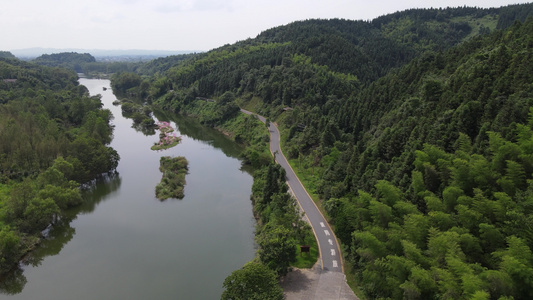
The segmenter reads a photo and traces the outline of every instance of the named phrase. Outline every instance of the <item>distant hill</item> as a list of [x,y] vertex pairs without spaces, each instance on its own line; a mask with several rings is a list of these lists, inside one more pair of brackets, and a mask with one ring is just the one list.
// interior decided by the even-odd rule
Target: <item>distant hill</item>
[[16,58],[13,54],[8,51],[0,51],[0,58],[8,58],[12,59]]
[[23,59],[33,59],[44,54],[49,54],[70,52],[83,53],[88,53],[95,57],[98,60],[103,57],[149,57],[153,58],[170,56],[173,55],[201,52],[197,50],[177,50],[173,51],[169,50],[143,50],[139,49],[117,50],[91,49],[74,49],[42,48],[36,47],[38,48],[31,48],[11,50],[11,53],[17,57]]
[[96,62],[95,58],[91,55],[87,53],[82,54],[71,52],[64,52],[66,53],[45,54],[41,55],[32,61],[38,64],[48,66],[55,66],[62,67],[70,69],[74,69],[78,73],[83,72],[82,65],[85,63],[92,63]]

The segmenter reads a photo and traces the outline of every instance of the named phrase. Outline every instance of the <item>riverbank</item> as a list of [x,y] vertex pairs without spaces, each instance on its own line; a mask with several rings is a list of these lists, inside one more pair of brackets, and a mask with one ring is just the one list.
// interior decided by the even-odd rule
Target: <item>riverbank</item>
[[[31,254],[5,287],[6,292],[0,292],[0,298],[8,300],[43,299],[67,300],[112,299],[175,299],[177,294],[182,299],[220,299],[224,279],[233,271],[254,258],[254,222],[250,197],[253,179],[238,157],[243,148],[213,129],[201,125],[194,119],[171,116],[157,119],[169,121],[182,137],[182,141],[177,147],[153,152],[150,148],[159,137],[154,133],[147,133],[132,127],[132,120],[123,116],[120,107],[111,105],[115,98],[110,89],[104,92],[103,87],[109,87],[108,80],[80,80],[93,94],[102,94],[102,103],[113,112],[114,137],[111,145],[121,156],[117,176],[96,182],[95,186],[83,193],[84,201],[81,206],[70,210],[62,225],[53,227],[48,237]],[[189,162],[189,172],[182,200],[158,201],[153,190],[161,178],[159,163],[161,156],[185,156]]]
[[[109,145],[113,132],[110,123],[112,116],[107,110],[101,108],[100,98],[90,96],[85,89],[77,85],[75,72],[35,65],[19,61],[4,60],[0,62],[0,68],[22,76],[24,80],[14,78],[1,92],[7,92],[0,102],[0,209],[0,274],[13,271],[23,257],[33,250],[43,237],[42,231],[61,220],[67,209],[81,204],[80,187],[90,182],[104,173],[116,170],[120,156]],[[28,87],[24,82],[32,82]]]

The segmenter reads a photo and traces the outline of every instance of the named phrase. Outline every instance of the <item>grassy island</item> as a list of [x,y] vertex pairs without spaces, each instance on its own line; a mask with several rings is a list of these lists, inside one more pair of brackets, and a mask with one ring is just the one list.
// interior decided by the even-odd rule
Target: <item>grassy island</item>
[[176,157],[172,158],[168,156],[163,156],[160,160],[160,170],[163,174],[161,181],[155,188],[156,193],[156,197],[161,200],[165,200],[169,198],[175,198],[182,199],[184,196],[185,175],[187,174],[188,168],[188,162],[185,157]]
[[162,150],[170,148],[176,146],[181,141],[181,137],[177,136],[169,122],[158,122],[157,124],[159,128],[160,132],[159,138],[160,136],[159,142],[155,143],[151,148],[153,150]]

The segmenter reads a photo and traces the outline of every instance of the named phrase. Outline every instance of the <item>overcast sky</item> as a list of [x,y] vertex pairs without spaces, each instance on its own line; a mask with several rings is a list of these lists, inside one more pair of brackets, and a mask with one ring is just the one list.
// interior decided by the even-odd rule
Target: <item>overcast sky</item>
[[512,4],[532,2],[516,0],[450,0],[446,1],[424,0],[234,0],[0,0],[0,50],[12,50],[35,47],[63,48],[102,49],[199,50],[209,50],[226,44],[254,37],[264,30],[296,21],[314,18],[341,18],[355,20],[370,20],[379,16],[411,8],[472,6],[483,7],[497,7]]

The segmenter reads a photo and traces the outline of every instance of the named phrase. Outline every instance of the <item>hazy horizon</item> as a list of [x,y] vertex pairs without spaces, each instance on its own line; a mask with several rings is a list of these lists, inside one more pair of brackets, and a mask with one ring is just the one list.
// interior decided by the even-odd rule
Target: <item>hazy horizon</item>
[[323,19],[339,18],[353,20],[371,20],[383,15],[414,8],[429,8],[466,6],[487,8],[527,3],[532,1],[500,0],[450,0],[444,4],[423,0],[394,1],[390,0],[372,1],[334,0],[330,1],[312,0],[260,0],[256,1],[230,0],[84,0],[77,1],[57,0],[44,1],[30,0],[4,2],[0,11],[0,35],[3,41],[0,50],[9,51],[32,48],[130,50],[157,50],[178,51],[192,49],[198,49],[192,51],[206,51],[239,41],[255,37],[263,31],[297,21],[316,18]]
[[84,53],[88,53],[95,57],[118,56],[164,56],[195,53],[203,52],[198,50],[170,50],[148,49],[92,49],[70,48],[53,48],[31,47],[33,48],[17,49],[11,50],[10,52],[17,57],[32,58],[40,56],[44,54],[51,54],[69,52]]

